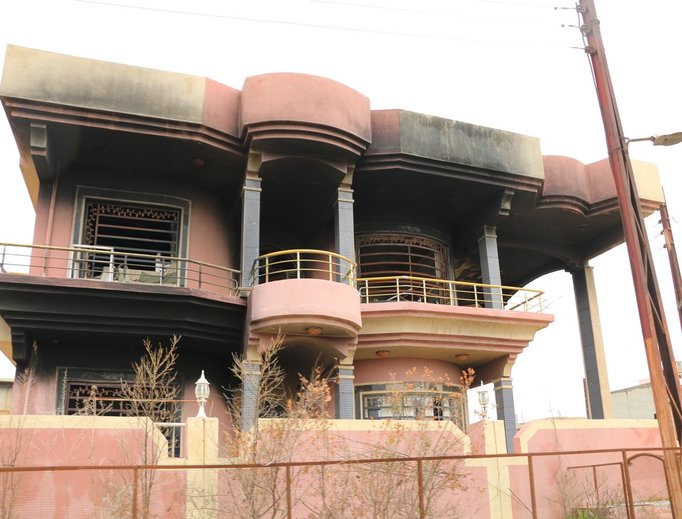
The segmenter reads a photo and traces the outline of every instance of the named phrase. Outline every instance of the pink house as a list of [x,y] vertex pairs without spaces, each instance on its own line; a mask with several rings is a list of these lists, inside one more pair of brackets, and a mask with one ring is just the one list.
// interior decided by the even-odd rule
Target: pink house
[[[340,427],[370,429],[383,418],[442,422],[462,433],[469,422],[463,396],[462,370],[475,369],[475,382],[493,383],[502,442],[479,452],[527,452],[516,435],[511,367],[538,330],[551,324],[540,292],[522,287],[545,273],[567,268],[573,273],[585,354],[590,416],[605,419],[609,410],[594,287],[588,260],[621,242],[618,209],[607,161],[587,165],[566,157],[542,157],[538,138],[402,110],[371,110],[369,99],[351,88],[324,78],[286,72],[247,78],[240,90],[198,77],[96,61],[19,47],[8,47],[0,96],[21,154],[20,167],[37,213],[33,244],[5,246],[0,281],[0,345],[18,367],[10,414],[55,416],[75,414],[92,390],[101,398],[117,396],[147,336],[158,342],[180,334],[179,369],[183,403],[177,423],[195,415],[194,383],[203,369],[214,388],[234,386],[230,369],[233,354],[243,354],[253,365],[243,385],[251,387],[260,379],[259,350],[279,334],[285,338],[279,361],[287,371],[286,392],[296,394],[299,375],[318,365],[336,376],[330,408]],[[655,168],[638,164],[638,188],[646,212],[658,209],[663,197]],[[224,432],[229,429],[224,400],[215,390],[208,407]],[[245,430],[253,426],[255,401],[246,397],[242,403]],[[484,435],[466,438],[457,452],[467,453]],[[178,454],[190,455],[187,438]]]

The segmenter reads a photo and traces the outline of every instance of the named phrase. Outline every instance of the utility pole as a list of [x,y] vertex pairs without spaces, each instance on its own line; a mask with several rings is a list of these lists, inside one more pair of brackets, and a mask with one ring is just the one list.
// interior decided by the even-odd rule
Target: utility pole
[[659,210],[661,218],[661,222],[663,229],[662,233],[665,240],[665,246],[667,250],[672,274],[674,290],[676,297],[676,304],[681,326],[682,328],[682,277],[674,243],[670,219],[666,203],[664,203]]
[[[604,126],[610,164],[616,188],[625,239],[631,267],[636,298],[662,444],[665,449],[677,448],[682,429],[680,386],[659,290],[631,165],[627,150],[627,142],[622,127],[608,68],[598,20],[593,0],[580,0],[577,7],[582,19],[581,30],[588,43],[586,49],[592,65],[597,94]],[[682,519],[682,478],[679,451],[664,450],[663,461],[673,517],[677,519]]]

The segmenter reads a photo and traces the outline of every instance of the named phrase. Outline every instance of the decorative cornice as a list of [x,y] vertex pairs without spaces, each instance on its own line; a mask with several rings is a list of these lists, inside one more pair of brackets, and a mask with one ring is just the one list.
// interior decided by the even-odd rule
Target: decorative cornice
[[3,103],[10,118],[59,123],[149,135],[197,141],[234,154],[245,155],[241,139],[201,124],[168,120],[150,117],[80,108],[8,98],[3,98]]
[[430,159],[404,153],[388,153],[384,154],[366,154],[356,167],[356,173],[365,174],[375,172],[400,170],[412,172],[442,176],[455,179],[470,181],[475,181],[514,190],[538,192],[542,184],[542,179],[505,172],[480,168],[463,164]]

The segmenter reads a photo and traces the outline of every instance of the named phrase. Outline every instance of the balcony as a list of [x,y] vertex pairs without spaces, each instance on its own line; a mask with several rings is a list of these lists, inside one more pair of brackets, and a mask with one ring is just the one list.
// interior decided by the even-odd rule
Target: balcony
[[0,273],[13,273],[44,277],[67,278],[77,280],[132,284],[147,286],[174,287],[181,287],[199,290],[222,295],[238,295],[239,271],[225,267],[187,258],[136,253],[118,251],[111,247],[76,245],[69,247],[0,243]]
[[288,335],[311,335],[309,330],[314,329],[316,334],[332,337],[355,337],[361,327],[360,301],[355,285],[355,263],[347,257],[331,252],[313,249],[292,249],[262,255],[256,259],[251,276],[251,292],[249,298],[250,324],[252,331],[270,333],[282,333]]
[[355,262],[348,258],[339,254],[327,251],[312,249],[294,249],[274,252],[260,256],[256,259],[251,275],[251,286],[280,280],[291,279],[319,279],[338,282],[349,285],[354,286],[356,267]]
[[542,313],[546,307],[542,291],[510,286],[495,285],[400,275],[394,276],[359,278],[356,282],[363,303],[410,302],[426,303],[442,305],[484,308],[493,308],[516,311]]
[[238,271],[187,258],[122,252],[103,247],[65,247],[0,243],[0,317],[10,326],[12,334],[12,358],[18,362],[28,361],[33,340],[54,344],[75,341],[117,347],[128,339],[137,341],[140,337],[180,335],[187,348],[201,348],[205,351],[238,351],[242,341],[246,304],[238,295]]

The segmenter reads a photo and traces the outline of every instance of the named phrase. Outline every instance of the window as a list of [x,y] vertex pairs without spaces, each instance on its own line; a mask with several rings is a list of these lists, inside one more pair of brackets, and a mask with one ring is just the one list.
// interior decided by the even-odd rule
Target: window
[[465,422],[464,400],[461,386],[436,383],[406,383],[376,384],[356,387],[356,394],[359,398],[360,406],[360,415],[362,419],[386,419],[409,420],[413,419],[442,420],[451,420],[462,430]]
[[[77,415],[116,416],[123,417],[140,416],[138,408],[130,398],[131,391],[123,388],[126,382],[131,388],[135,379],[131,371],[114,371],[90,369],[59,367],[57,371],[57,414]],[[159,413],[174,417],[172,421],[166,425],[160,423],[156,424],[168,440],[169,450],[169,456],[176,457],[180,455],[180,436],[181,428],[175,424],[180,420],[181,412],[180,403],[175,401],[154,403],[155,407],[161,406],[165,409]],[[139,393],[144,396],[144,387]],[[180,386],[176,394],[180,394]],[[134,396],[138,393],[133,391]]]
[[[82,244],[93,246],[110,247],[117,251],[169,257],[178,256],[180,209],[168,207],[154,207],[104,200],[88,200],[86,204]],[[131,260],[143,267],[153,265],[153,261]]]
[[447,276],[447,247],[439,241],[431,238],[400,233],[372,233],[358,235],[357,241],[359,277],[408,276],[442,279]]
[[178,285],[182,279],[182,269],[186,266],[179,260],[185,257],[189,205],[187,201],[168,196],[120,192],[90,188],[78,188],[79,213],[74,230],[74,246],[77,250],[73,258],[73,277],[115,281]]

